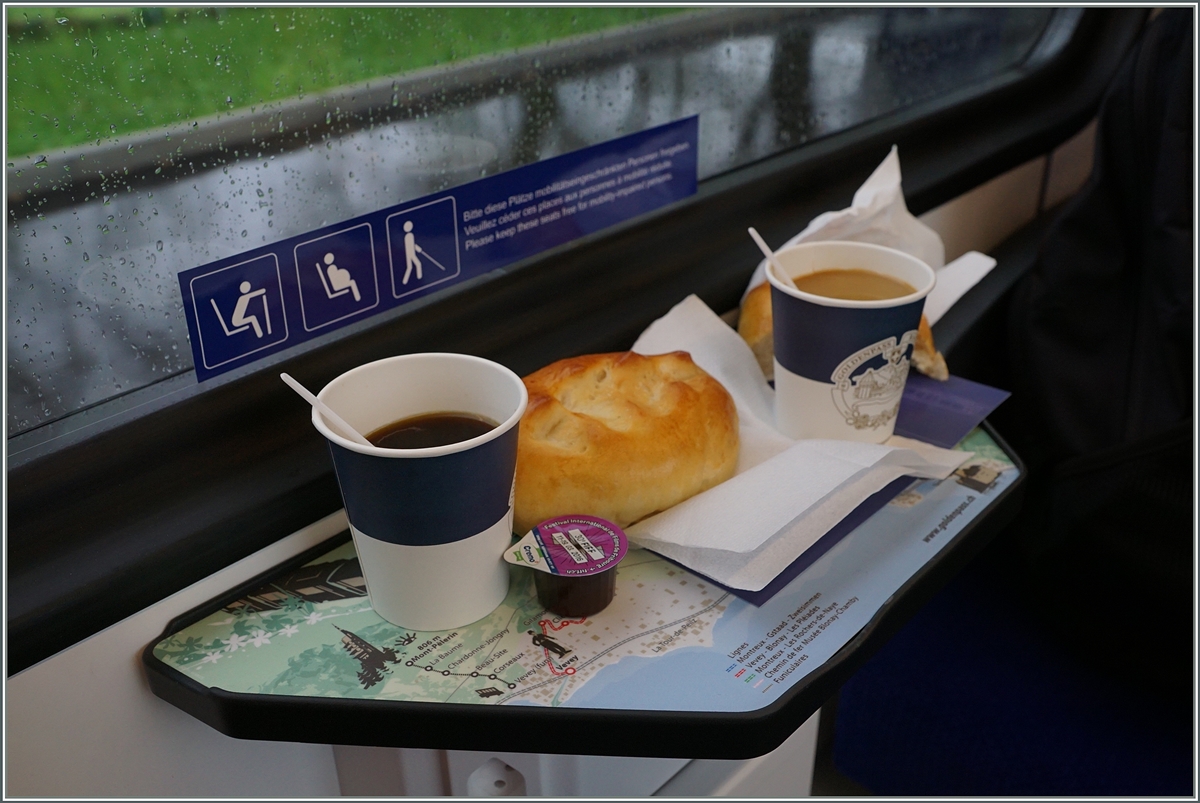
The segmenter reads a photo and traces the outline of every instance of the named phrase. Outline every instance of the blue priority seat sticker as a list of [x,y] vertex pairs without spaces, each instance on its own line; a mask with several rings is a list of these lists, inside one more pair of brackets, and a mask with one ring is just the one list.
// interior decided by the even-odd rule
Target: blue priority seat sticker
[[508,171],[184,271],[178,274],[198,382],[203,381],[461,282],[658,209],[696,194],[698,117],[692,117]]

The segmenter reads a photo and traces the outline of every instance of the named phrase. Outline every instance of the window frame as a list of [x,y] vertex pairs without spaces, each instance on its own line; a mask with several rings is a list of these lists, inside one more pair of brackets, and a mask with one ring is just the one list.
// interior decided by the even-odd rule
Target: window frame
[[988,81],[921,103],[701,182],[697,195],[679,204],[556,248],[351,327],[198,386],[190,371],[7,440],[8,674],[13,674],[343,507],[325,445],[311,427],[308,410],[277,377],[283,369],[314,390],[357,364],[399,353],[419,351],[459,351],[495,359],[523,375],[566,355],[627,349],[642,329],[691,292],[719,312],[734,308],[759,257],[745,230],[753,224],[769,242],[782,242],[820,211],[841,208],[894,143],[901,149],[907,206],[918,215],[1058,145],[1092,119],[1110,79],[1145,21],[1146,9],[1060,9],[1029,59]]

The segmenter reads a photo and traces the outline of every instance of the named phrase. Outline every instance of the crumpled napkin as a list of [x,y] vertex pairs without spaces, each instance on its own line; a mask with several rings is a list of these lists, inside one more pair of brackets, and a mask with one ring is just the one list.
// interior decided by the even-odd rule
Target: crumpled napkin
[[[844,240],[872,243],[901,250],[924,261],[936,271],[945,265],[945,249],[940,236],[908,211],[902,191],[900,162],[897,147],[893,146],[889,154],[854,195],[851,206],[843,210],[823,213],[812,220],[805,229],[776,250],[804,242]],[[765,273],[767,263],[764,258],[756,268],[744,294],[766,280]]]
[[626,529],[630,539],[728,586],[754,591],[763,587],[867,497],[902,475],[944,479],[971,455],[896,437],[881,445],[829,440],[792,441],[773,427],[773,391],[764,378],[747,343],[696,296],[690,296],[644,331],[632,350],[649,355],[682,350],[729,391],[738,410],[741,445],[734,478]]
[[[918,257],[935,269],[937,276],[935,287],[926,299],[924,312],[931,326],[968,290],[981,280],[996,264],[995,259],[975,251],[967,252],[949,264],[945,264],[945,250],[940,235],[909,212],[904,199],[898,150],[894,145],[889,154],[856,193],[850,207],[836,212],[826,212],[813,219],[805,229],[786,242],[780,249],[803,242],[846,240],[874,243],[897,249]],[[763,258],[752,275],[743,297],[766,280],[765,271],[767,263]]]
[[[895,436],[882,445],[826,440],[793,441],[774,428],[774,392],[762,374],[748,345],[699,299],[692,295],[647,329],[632,348],[646,355],[683,350],[732,393],[739,416],[741,446],[733,479],[627,528],[630,539],[730,587],[759,591],[870,495],[902,475],[943,479],[972,455]],[[944,246],[938,234],[909,213],[903,197],[898,149],[894,148],[856,193],[849,208],[820,215],[784,245],[823,240],[856,240],[896,248],[918,257],[937,270],[944,266]],[[939,316],[995,262],[977,253],[964,265],[931,310]],[[753,274],[746,293],[765,280],[765,258]]]

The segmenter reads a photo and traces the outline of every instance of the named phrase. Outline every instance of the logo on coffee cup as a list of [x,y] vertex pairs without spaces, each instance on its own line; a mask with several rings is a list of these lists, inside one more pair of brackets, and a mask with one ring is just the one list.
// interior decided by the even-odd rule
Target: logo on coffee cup
[[[848,424],[858,429],[874,429],[885,425],[896,416],[910,365],[910,348],[916,341],[916,330],[910,330],[903,335],[898,344],[895,336],[885,339],[854,353],[841,362],[831,375],[833,402]],[[882,358],[883,364],[858,370],[875,358]]]

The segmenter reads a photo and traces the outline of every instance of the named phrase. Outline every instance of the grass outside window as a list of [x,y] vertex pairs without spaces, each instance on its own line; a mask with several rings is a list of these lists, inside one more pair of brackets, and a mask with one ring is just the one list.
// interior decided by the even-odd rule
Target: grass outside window
[[681,8],[590,7],[452,8],[303,7],[184,9],[100,7],[8,7],[7,12],[7,156],[12,157],[106,140],[140,130],[195,121],[207,116],[319,92],[343,85],[639,22],[688,10]]

